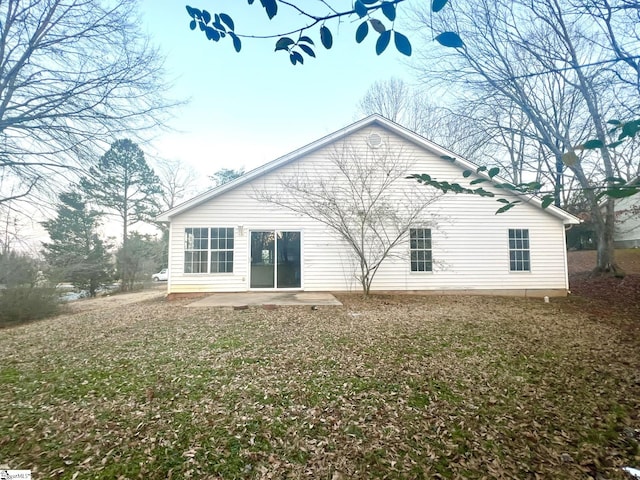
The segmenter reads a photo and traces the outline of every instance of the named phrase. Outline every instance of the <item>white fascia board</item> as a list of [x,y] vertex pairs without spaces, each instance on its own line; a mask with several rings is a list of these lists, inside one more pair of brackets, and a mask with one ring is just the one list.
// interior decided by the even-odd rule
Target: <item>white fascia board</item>
[[384,119],[378,115],[372,115],[302,147],[274,160],[254,169],[235,179],[222,185],[209,190],[169,210],[162,213],[156,217],[156,221],[163,222],[169,222],[174,217],[194,207],[210,200],[226,192],[251,181],[263,175],[333,142],[359,129],[374,123],[377,119]]
[[[485,172],[476,172],[479,166],[469,161],[412,131],[390,121],[382,117],[378,117],[380,121],[400,135],[409,140],[417,144],[442,156],[447,156],[455,159],[454,165],[458,165],[464,170],[471,170],[478,176],[486,179],[493,183],[510,183],[504,178],[497,176],[491,177]],[[580,219],[558,207],[552,205],[543,210],[547,211],[562,220],[564,224],[581,224]],[[526,195],[521,193],[505,190],[505,194],[511,193],[526,202],[542,208],[542,200],[536,196]]]
[[[454,164],[458,164],[462,169],[477,171],[477,165],[442,147],[416,133],[377,114],[373,114],[348,126],[263,165],[223,185],[207,191],[157,216],[155,221],[168,222],[173,217],[250,181],[344,137],[360,129],[376,124],[391,131],[424,148],[442,156],[448,156],[456,159]],[[577,224],[581,223],[580,219],[555,206],[549,206],[545,210],[562,220],[564,224]],[[542,202],[538,197],[509,192],[525,201],[542,208]],[[476,174],[494,183],[510,183],[500,177],[489,177],[484,171]]]

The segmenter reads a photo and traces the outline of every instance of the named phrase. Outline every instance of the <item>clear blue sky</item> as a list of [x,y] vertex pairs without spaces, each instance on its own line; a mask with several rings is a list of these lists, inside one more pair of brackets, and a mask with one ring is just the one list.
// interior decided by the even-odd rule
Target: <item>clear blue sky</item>
[[[309,34],[316,43],[316,59],[305,58],[305,65],[292,66],[284,52],[274,52],[275,40],[244,40],[241,53],[235,52],[230,41],[210,42],[199,30],[191,31],[184,1],[163,2],[142,0],[140,7],[145,29],[154,43],[160,47],[166,57],[166,70],[174,85],[170,93],[174,98],[189,99],[189,103],[176,111],[171,124],[172,132],[164,132],[146,149],[148,155],[180,160],[193,166],[203,174],[208,175],[221,168],[254,168],[349,124],[356,119],[356,104],[373,82],[395,76],[412,81],[404,57],[391,46],[380,56],[376,56],[374,46],[377,35],[370,34],[360,46],[354,40],[355,26],[345,22],[339,26],[336,21],[328,24],[334,34],[334,45],[330,52],[321,47],[317,27]],[[297,21],[295,15],[280,15],[270,23],[258,1],[248,7],[246,0],[192,0],[189,5],[215,11],[223,11],[233,16],[237,33],[269,33],[272,26],[278,32],[278,25],[291,26]],[[408,8],[403,8],[398,13],[408,15]]]

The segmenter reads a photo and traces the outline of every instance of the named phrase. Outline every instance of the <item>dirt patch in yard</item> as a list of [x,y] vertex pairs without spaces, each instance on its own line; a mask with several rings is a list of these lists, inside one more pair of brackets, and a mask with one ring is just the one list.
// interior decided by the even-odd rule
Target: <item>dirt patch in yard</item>
[[616,260],[626,274],[623,278],[618,278],[608,275],[592,275],[591,273],[596,263],[596,251],[581,251],[569,252],[568,261],[570,276],[570,289],[573,295],[571,304],[590,315],[594,315],[606,319],[614,318],[621,319],[629,319],[629,328],[634,329],[640,328],[640,249],[616,250]]
[[[570,276],[571,274],[590,272],[596,267],[596,250],[585,250],[583,251],[572,251],[568,252],[568,267]],[[618,263],[627,274],[640,274],[640,249],[621,249],[616,251],[616,258]]]

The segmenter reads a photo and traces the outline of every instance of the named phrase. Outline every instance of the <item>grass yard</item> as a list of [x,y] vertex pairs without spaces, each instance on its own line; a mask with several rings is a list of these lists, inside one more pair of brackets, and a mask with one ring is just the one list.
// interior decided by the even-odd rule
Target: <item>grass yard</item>
[[186,309],[183,302],[152,301],[66,316],[0,331],[0,464],[15,469],[31,469],[35,478],[155,479],[316,478],[329,480],[383,478],[624,478],[618,466],[640,466],[640,334],[633,319],[618,317],[614,320],[585,312],[583,303],[564,298],[545,305],[541,300],[470,297],[378,297],[365,302],[358,296],[343,296],[344,307],[286,307],[275,310]]

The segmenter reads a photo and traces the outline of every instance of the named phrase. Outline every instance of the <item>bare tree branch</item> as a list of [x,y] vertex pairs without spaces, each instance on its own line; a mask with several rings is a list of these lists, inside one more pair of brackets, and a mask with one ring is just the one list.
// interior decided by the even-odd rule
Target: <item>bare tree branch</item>
[[[43,168],[65,171],[71,168],[82,168],[118,135],[136,135],[162,124],[166,111],[171,105],[162,95],[168,86],[163,81],[162,58],[141,33],[137,24],[136,3],[126,0],[107,1],[99,0],[13,0],[0,3],[0,167],[1,172],[27,184],[39,176],[43,177],[38,194],[50,184],[41,172]],[[7,195],[0,192],[0,198]]]
[[302,170],[290,175],[284,175],[276,189],[266,187],[254,190],[254,197],[260,201],[270,203],[319,221],[335,232],[350,246],[359,266],[359,270],[355,275],[365,295],[369,293],[375,275],[385,260],[393,255],[398,245],[408,237],[410,228],[434,226],[436,217],[426,209],[438,199],[440,194],[426,188],[416,188],[414,183],[406,178],[414,164],[415,159],[401,149],[392,149],[390,140],[386,138],[377,149],[358,146],[348,140],[336,144],[329,156],[328,161],[320,167]]

